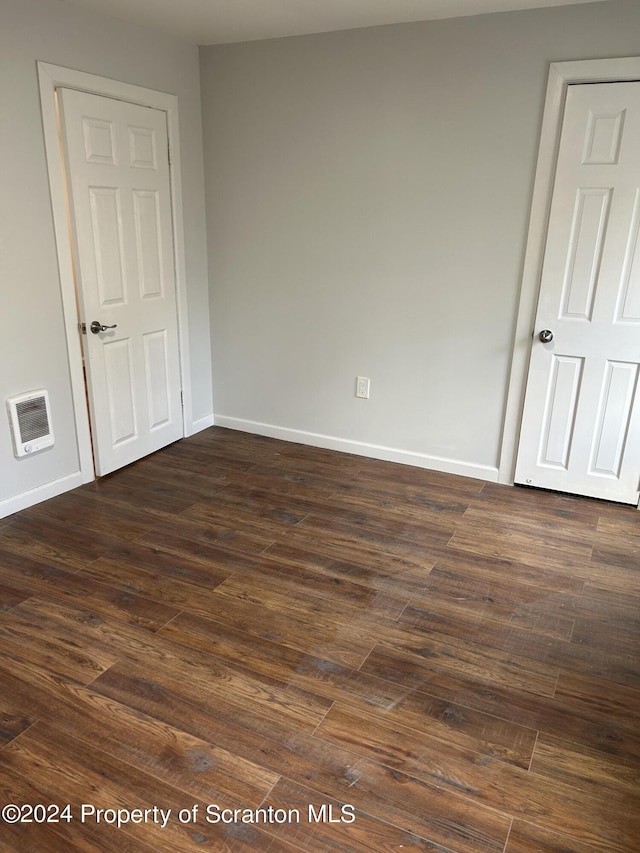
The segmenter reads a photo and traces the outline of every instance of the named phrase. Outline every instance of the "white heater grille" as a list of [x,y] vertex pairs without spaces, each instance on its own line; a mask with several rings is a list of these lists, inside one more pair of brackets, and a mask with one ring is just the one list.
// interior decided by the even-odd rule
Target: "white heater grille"
[[51,423],[48,394],[44,389],[9,398],[7,402],[13,436],[15,457],[21,457],[33,453],[53,445],[54,439]]

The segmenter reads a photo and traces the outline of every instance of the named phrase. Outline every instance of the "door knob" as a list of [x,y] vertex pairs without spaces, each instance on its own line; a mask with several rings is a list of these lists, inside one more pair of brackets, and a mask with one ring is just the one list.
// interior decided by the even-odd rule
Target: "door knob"
[[546,329],[539,332],[539,337],[540,341],[544,343],[548,343],[552,341],[554,336],[551,330]]
[[109,325],[104,325],[99,322],[100,321],[92,321],[90,325],[90,329],[93,334],[98,334],[107,330],[112,329],[117,327],[117,324]]

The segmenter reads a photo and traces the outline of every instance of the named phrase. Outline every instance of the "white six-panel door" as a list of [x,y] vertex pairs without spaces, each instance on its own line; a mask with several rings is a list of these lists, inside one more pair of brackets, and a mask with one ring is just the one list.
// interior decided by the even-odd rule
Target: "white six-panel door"
[[629,503],[638,504],[640,473],[640,392],[638,388],[640,365],[640,82],[569,86],[553,193],[516,470],[515,482]]
[[[78,91],[61,89],[58,96],[69,195],[80,324],[84,322],[83,346],[96,471],[99,476],[108,473],[183,437],[181,391],[166,116],[162,111]],[[92,333],[92,321],[107,329]]]

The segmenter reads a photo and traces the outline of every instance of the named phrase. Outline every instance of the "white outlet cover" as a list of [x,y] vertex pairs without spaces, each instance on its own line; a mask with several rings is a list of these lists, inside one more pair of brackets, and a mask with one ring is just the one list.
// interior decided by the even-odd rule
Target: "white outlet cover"
[[356,388],[356,396],[360,398],[367,399],[369,398],[370,388],[370,379],[366,377],[357,377]]

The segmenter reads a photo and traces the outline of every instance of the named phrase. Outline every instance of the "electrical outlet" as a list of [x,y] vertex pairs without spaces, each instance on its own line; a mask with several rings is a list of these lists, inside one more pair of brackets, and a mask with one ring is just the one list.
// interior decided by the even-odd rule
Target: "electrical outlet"
[[365,377],[357,377],[356,388],[356,397],[361,398],[368,399],[370,391],[370,379]]

